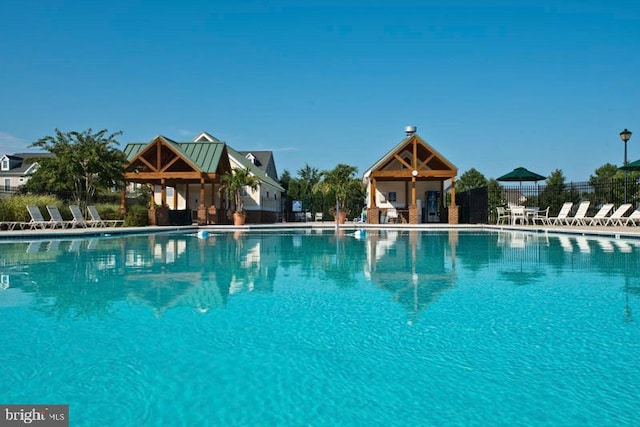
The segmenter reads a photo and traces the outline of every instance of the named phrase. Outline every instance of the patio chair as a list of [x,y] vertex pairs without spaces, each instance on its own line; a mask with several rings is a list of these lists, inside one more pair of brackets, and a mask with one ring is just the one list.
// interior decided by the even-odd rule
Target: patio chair
[[511,225],[515,225],[519,220],[520,224],[528,224],[528,221],[525,212],[525,207],[523,206],[512,206],[510,210]]
[[53,228],[54,223],[45,219],[37,205],[27,205],[27,209],[31,218],[31,220],[25,225],[31,229],[45,229],[51,227]]
[[622,205],[615,210],[611,215],[605,219],[604,224],[606,226],[614,226],[616,225],[623,226],[623,217],[626,212],[631,209],[632,205],[627,203]]
[[582,201],[579,205],[577,210],[574,216],[566,218],[565,223],[567,225],[585,225],[584,219],[585,219],[588,209],[590,205],[590,201]]
[[53,224],[52,228],[56,228],[58,227],[63,228],[67,228],[67,226],[73,227],[72,221],[68,221],[64,220],[57,206],[53,205],[46,205],[46,208],[50,216],[51,220]]
[[87,221],[84,216],[79,206],[77,205],[70,205],[69,208],[73,216],[73,220],[72,220],[76,227],[80,227],[85,228],[98,225],[93,221]]
[[103,220],[97,210],[95,206],[87,206],[87,210],[88,210],[91,217],[91,220],[97,224],[97,226],[104,227],[115,227],[124,223],[124,220]]
[[602,206],[596,214],[592,217],[585,217],[583,221],[584,221],[584,225],[591,225],[589,226],[598,225],[602,225],[610,211],[612,210],[614,205],[611,203]]
[[497,215],[496,224],[504,224],[502,223],[508,224],[509,220],[509,214],[506,208],[500,206],[496,208]]
[[541,225],[548,225],[549,223],[549,215],[550,207],[547,207],[546,209],[535,212],[532,218],[532,223],[535,225],[539,221]]
[[571,210],[573,206],[573,202],[565,202],[562,206],[559,213],[556,217],[551,217],[547,220],[549,225],[563,225],[568,217]]
[[394,208],[389,208],[387,211],[387,221],[390,223],[396,223],[398,219],[398,213],[396,209]]
[[321,212],[316,212],[315,215],[315,221],[319,221],[322,222],[323,220],[323,213]]

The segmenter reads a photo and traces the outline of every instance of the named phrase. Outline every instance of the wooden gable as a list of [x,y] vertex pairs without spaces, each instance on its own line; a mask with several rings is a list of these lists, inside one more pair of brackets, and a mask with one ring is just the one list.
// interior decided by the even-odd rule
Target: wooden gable
[[220,175],[226,171],[230,170],[226,148],[223,143],[200,144],[197,150],[193,150],[189,143],[177,143],[163,136],[159,136],[147,144],[130,144],[125,151],[131,159],[125,169],[125,179],[132,182],[160,183],[163,179],[166,183],[182,181],[198,181],[202,180],[217,181]]
[[457,168],[416,134],[406,138],[372,167],[370,176],[375,179],[392,180],[396,179],[401,180],[411,179],[412,177],[421,178],[437,178],[446,179],[455,177],[457,174]]

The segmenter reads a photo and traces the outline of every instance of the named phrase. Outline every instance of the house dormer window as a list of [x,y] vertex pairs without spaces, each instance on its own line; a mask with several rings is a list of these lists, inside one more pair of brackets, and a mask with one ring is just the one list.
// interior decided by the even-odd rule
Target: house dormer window
[[246,155],[246,159],[248,159],[251,163],[255,165],[256,163],[256,157],[252,154],[250,153]]
[[9,171],[9,160],[6,156],[2,158],[0,162],[1,163],[0,168],[0,170],[5,171]]

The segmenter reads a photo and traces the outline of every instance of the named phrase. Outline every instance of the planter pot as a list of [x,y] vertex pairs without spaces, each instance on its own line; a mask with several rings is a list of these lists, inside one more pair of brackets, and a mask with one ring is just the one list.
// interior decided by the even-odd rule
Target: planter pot
[[245,223],[246,215],[243,213],[235,212],[233,215],[234,225],[236,226],[240,226],[245,225]]
[[346,212],[341,212],[343,211],[339,212],[337,218],[336,216],[336,220],[339,224],[343,224],[346,222],[347,214]]

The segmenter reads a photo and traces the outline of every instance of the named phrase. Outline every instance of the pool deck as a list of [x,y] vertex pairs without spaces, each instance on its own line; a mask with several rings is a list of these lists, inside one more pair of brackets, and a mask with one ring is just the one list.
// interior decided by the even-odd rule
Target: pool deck
[[[335,229],[335,223],[328,221],[323,222],[295,222],[268,224],[251,224],[243,226],[219,225],[196,226],[166,226],[122,227],[21,230],[6,230],[0,231],[0,240],[24,240],[79,237],[100,237],[124,235],[167,233],[191,231],[195,233],[200,230],[223,232],[248,231],[260,231],[314,229]],[[375,225],[349,222],[339,227],[345,230],[370,229],[399,230],[482,230],[521,231],[539,233],[566,234],[614,238],[623,238],[640,239],[640,227],[630,226],[558,226],[463,224],[456,225],[442,224],[391,224]]]

